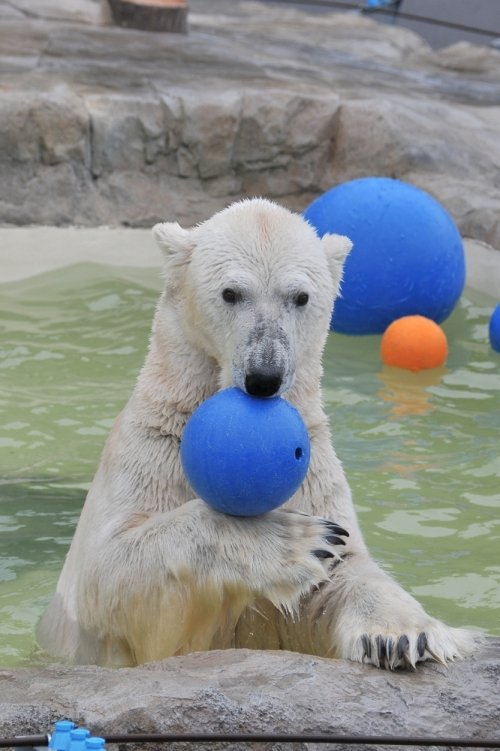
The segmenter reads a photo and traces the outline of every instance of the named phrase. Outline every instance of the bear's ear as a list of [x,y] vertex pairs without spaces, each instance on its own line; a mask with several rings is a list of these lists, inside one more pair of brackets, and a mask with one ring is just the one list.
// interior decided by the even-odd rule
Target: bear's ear
[[162,252],[164,261],[163,266],[164,276],[169,287],[176,287],[180,279],[183,269],[189,262],[191,256],[192,244],[189,231],[182,228],[179,224],[175,223],[158,223],[153,227],[152,232],[155,239]]
[[329,266],[335,286],[335,296],[339,293],[340,284],[342,276],[345,259],[351,250],[353,245],[351,240],[346,236],[334,234],[327,234],[322,237],[321,242],[326,254]]

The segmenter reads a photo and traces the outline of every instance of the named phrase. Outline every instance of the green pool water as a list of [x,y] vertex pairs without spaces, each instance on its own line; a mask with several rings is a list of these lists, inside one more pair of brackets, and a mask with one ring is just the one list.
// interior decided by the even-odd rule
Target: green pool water
[[[325,357],[324,396],[336,447],[352,487],[360,521],[373,555],[434,614],[455,625],[467,625],[500,635],[500,357],[487,346],[487,326],[494,299],[467,290],[451,318],[444,325],[451,346],[447,368],[416,375],[380,366],[378,337],[329,336]],[[144,357],[160,282],[154,270],[123,269],[85,264],[0,286],[0,554],[0,665],[41,664],[45,658],[36,651],[32,629],[54,588],[109,427],[128,397]]]

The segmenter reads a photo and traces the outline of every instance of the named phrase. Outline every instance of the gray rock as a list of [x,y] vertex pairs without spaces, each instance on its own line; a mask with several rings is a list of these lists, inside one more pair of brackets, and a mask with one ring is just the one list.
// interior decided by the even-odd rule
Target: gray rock
[[493,48],[481,45],[475,45],[465,41],[461,41],[451,45],[435,53],[432,59],[433,63],[440,67],[468,74],[475,74],[480,73],[493,78],[500,65],[500,51]]
[[284,7],[234,0],[191,0],[189,35],[150,33],[107,26],[98,0],[79,0],[70,7],[61,0],[44,0],[35,7],[26,0],[0,1],[0,74],[0,221],[17,224],[146,225],[161,219],[177,219],[190,225],[245,194],[269,196],[299,211],[330,186],[361,175],[387,175],[411,181],[430,192],[450,210],[464,234],[500,248],[500,52],[463,43],[435,52],[413,32],[353,14],[308,14]]
[[[56,719],[67,717],[101,735],[136,732],[163,733],[313,733],[491,739],[499,741],[500,709],[498,699],[500,672],[500,639],[489,639],[481,653],[472,660],[454,663],[448,667],[426,664],[413,673],[401,671],[389,673],[358,664],[286,652],[239,650],[216,651],[173,658],[138,668],[116,670],[93,667],[49,667],[43,670],[0,671],[0,731],[3,736],[48,732]],[[224,748],[238,749],[245,747],[238,742]],[[369,749],[383,748],[373,742]],[[300,742],[295,748],[305,749],[306,745]],[[287,747],[274,743],[274,749]],[[146,748],[163,748],[155,744]]]
[[16,0],[15,5],[16,10],[27,19],[41,19],[51,21],[67,21],[92,24],[101,23],[106,17],[106,13],[100,3],[100,0],[74,0],[70,3],[61,3],[60,0],[37,0],[36,4],[28,0]]

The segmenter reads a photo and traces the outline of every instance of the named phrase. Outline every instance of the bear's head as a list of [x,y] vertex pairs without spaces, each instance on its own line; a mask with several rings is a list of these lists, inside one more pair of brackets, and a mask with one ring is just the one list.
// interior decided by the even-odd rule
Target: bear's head
[[251,199],[236,203],[188,231],[175,223],[157,224],[152,230],[164,256],[165,293],[160,304],[167,307],[172,314],[168,320],[179,329],[190,344],[216,362],[220,370],[219,387],[234,385],[253,395],[272,396],[288,392],[296,378],[306,384],[309,379],[318,381],[321,373],[321,356],[328,330],[334,300],[339,290],[344,260],[352,245],[348,237],[327,235],[320,239],[313,228],[300,216],[264,199]]

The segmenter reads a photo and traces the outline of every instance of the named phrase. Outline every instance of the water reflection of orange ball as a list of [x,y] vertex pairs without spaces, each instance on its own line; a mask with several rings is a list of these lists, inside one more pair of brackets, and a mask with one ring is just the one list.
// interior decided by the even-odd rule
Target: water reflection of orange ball
[[448,353],[448,345],[446,336],[441,327],[432,320],[419,315],[404,316],[390,324],[382,336],[381,347],[381,359],[387,365],[402,368],[416,372],[420,370],[439,367],[445,363]]

